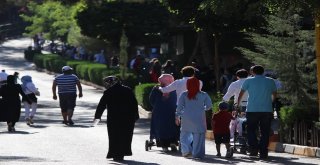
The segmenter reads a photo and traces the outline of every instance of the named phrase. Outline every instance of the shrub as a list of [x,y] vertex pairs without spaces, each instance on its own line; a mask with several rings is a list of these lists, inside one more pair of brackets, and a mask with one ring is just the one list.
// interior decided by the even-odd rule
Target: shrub
[[78,75],[77,74],[77,65],[82,65],[90,63],[91,62],[86,61],[72,60],[68,61],[67,60],[66,65],[67,65],[71,67],[72,69],[73,67],[74,74]]
[[152,107],[149,101],[149,96],[152,89],[156,84],[154,83],[149,83],[145,84],[141,84],[136,86],[135,89],[135,94],[139,105],[141,105],[144,109],[148,111],[152,111]]
[[90,66],[90,64],[88,63],[84,63],[86,64],[78,65],[76,67],[76,72],[75,72],[79,78],[87,81],[90,81],[89,77],[88,70]]
[[108,69],[107,68],[106,65],[102,64],[98,64],[94,63],[96,64],[92,64],[88,67],[88,71],[89,81],[91,82],[99,85],[103,85],[102,79],[103,77],[103,72]]

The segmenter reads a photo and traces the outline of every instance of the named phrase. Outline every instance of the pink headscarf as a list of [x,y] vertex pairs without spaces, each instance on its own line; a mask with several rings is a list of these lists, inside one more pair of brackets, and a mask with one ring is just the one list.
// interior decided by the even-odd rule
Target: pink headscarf
[[174,77],[170,74],[162,74],[158,79],[158,81],[162,87],[168,86],[170,84],[174,81]]
[[[158,81],[162,87],[168,86],[170,84],[174,81],[174,77],[170,74],[162,74],[158,79]],[[165,97],[168,97],[169,95],[169,93],[163,93],[164,98]]]

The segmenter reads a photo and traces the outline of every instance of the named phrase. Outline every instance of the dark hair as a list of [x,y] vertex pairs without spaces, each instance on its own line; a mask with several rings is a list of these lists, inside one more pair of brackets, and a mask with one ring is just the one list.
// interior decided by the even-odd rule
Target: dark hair
[[262,75],[264,72],[264,68],[260,65],[255,65],[255,67],[254,65],[252,69],[253,73],[254,73],[258,75]]
[[186,66],[182,68],[181,71],[182,75],[185,77],[190,77],[194,76],[195,72],[195,68],[191,66]]
[[241,69],[236,72],[236,76],[240,78],[244,78],[248,77],[248,73],[245,69]]

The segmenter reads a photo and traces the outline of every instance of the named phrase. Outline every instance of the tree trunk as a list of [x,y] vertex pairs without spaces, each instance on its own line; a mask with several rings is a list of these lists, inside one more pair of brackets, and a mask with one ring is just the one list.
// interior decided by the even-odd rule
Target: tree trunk
[[201,35],[199,31],[197,34],[197,38],[194,49],[193,50],[192,54],[189,59],[188,62],[188,64],[191,64],[192,61],[196,56],[197,55],[200,43],[200,37]]
[[317,69],[317,78],[318,96],[319,112],[318,121],[320,121],[320,8],[318,8],[317,10],[316,8],[315,21],[315,31],[316,35],[315,36],[316,52]]
[[219,43],[219,39],[217,34],[213,34],[214,40],[214,59],[215,73],[216,89],[218,92],[220,88],[220,82],[219,80],[220,76],[219,69],[220,71],[219,58],[218,49]]

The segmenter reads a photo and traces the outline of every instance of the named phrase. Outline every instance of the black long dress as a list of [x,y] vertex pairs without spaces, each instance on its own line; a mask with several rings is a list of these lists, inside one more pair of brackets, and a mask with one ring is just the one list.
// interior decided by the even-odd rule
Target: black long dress
[[128,156],[132,155],[131,146],[132,139],[135,122],[139,118],[137,101],[134,94],[130,88],[122,85],[118,83],[109,88],[110,89],[105,90],[103,95],[97,107],[95,115],[95,119],[100,119],[105,109],[107,108],[107,124],[109,140],[109,150],[106,158],[120,158],[124,156]]
[[21,110],[21,100],[19,94],[23,97],[27,97],[26,96],[22,89],[20,84],[15,84],[14,81],[11,76],[8,76],[7,84],[1,86],[0,91],[0,96],[2,96],[1,111],[1,116],[0,120],[2,121],[13,122],[13,124],[18,121],[19,121]]

